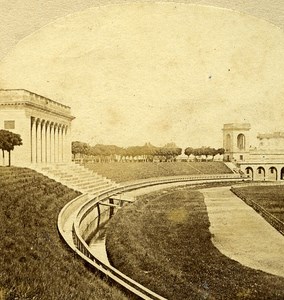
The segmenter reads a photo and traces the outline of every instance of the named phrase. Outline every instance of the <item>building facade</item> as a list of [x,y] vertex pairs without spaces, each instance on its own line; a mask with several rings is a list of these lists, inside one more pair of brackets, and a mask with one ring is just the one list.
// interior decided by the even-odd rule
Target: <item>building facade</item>
[[224,161],[236,163],[235,164],[240,168],[242,172],[249,176],[254,180],[284,180],[284,133],[281,132],[258,134],[257,139],[257,146],[251,146],[250,143],[249,132],[251,128],[250,123],[231,123],[229,124],[224,124],[223,131],[223,146],[225,150],[224,157]]
[[[11,154],[11,164],[19,166],[34,164],[69,162],[71,161],[71,123],[74,118],[71,114],[71,108],[47,98],[23,89],[15,90],[0,90],[0,129],[8,130],[21,135],[23,146],[16,146],[14,150]],[[0,165],[8,165],[8,153],[4,152],[4,156],[0,161]]]

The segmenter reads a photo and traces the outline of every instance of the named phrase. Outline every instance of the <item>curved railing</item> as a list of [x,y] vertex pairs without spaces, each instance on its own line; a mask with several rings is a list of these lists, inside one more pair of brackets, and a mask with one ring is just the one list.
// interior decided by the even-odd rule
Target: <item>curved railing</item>
[[109,207],[100,205],[100,204],[108,201],[112,196],[133,190],[155,185],[179,182],[201,183],[227,181],[247,180],[235,174],[221,174],[219,175],[207,175],[185,176],[175,176],[140,180],[124,183],[124,185],[119,187],[115,187],[109,190],[101,192],[94,196],[90,197],[86,194],[81,195],[64,206],[58,217],[58,230],[69,246],[81,257],[91,265],[116,282],[133,294],[138,296],[143,299],[165,299],[165,298],[148,289],[139,283],[124,274],[112,266],[105,263],[96,256],[92,254],[86,240],[93,230],[90,225],[104,213],[108,212]]

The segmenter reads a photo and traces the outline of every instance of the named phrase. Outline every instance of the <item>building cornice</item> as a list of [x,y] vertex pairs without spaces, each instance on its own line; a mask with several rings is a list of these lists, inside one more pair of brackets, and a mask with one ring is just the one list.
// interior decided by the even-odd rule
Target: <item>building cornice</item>
[[36,109],[42,112],[47,112],[54,115],[66,118],[69,120],[75,119],[75,117],[71,115],[71,109],[70,107],[57,102],[50,99],[31,92],[23,89],[10,89],[2,90],[0,88],[0,107],[23,106],[29,108]]
[[0,101],[0,107],[7,107],[5,108],[14,107],[19,107],[36,109],[37,110],[44,113],[48,113],[54,115],[58,117],[62,117],[67,119],[71,121],[75,119],[75,117],[70,115],[71,114],[66,114],[60,111],[58,111],[44,107],[28,101],[16,101],[18,102],[8,103],[1,103]]
[[250,130],[251,128],[251,127],[250,123],[227,123],[229,124],[224,124],[222,131],[223,129],[223,131],[232,130]]

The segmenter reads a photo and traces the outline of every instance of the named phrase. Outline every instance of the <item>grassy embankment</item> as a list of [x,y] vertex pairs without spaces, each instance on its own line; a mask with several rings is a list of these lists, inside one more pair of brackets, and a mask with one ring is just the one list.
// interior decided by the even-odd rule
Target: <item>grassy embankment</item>
[[138,201],[118,212],[113,218],[107,232],[107,248],[111,260],[118,269],[158,293],[171,299],[284,299],[284,278],[275,276],[245,267],[221,254],[211,241],[211,235],[209,229],[209,221],[203,195],[198,191],[188,188],[179,188],[167,193],[156,192],[149,195],[141,196]]
[[0,299],[39,299],[43,300],[68,299],[129,299],[117,289],[111,286],[101,278],[84,267],[83,261],[70,252],[64,242],[60,240],[56,225],[58,213],[63,206],[79,194],[29,169],[0,167],[0,251]]
[[143,179],[155,177],[182,175],[214,174],[233,173],[223,162],[164,162],[160,163],[142,162],[132,162],[125,163],[117,162],[115,163],[89,163],[84,166],[100,174],[117,182],[122,182],[129,181],[137,179]]
[[255,186],[247,187],[235,188],[235,190],[243,195],[248,199],[253,201],[262,207],[281,221],[284,222],[284,186],[281,185],[277,186]]

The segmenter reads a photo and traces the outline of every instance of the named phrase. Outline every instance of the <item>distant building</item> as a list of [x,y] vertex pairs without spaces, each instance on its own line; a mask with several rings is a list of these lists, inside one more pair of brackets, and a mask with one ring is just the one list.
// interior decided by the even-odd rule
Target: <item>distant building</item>
[[223,131],[223,146],[225,150],[224,157],[224,161],[235,163],[244,173],[256,180],[284,180],[284,132],[280,132],[260,134],[257,135],[258,145],[255,147],[250,146],[249,133],[251,127],[249,123],[232,123],[228,124],[224,124]]
[[[47,98],[22,89],[0,90],[0,129],[4,129],[21,135],[24,145],[16,147],[12,154],[11,161],[13,165],[22,166],[32,164],[48,163],[67,162],[71,161],[71,142],[70,138],[71,122],[74,118],[71,114],[71,108]],[[6,165],[8,162],[8,156],[6,152],[4,159],[0,158],[0,165]]]

